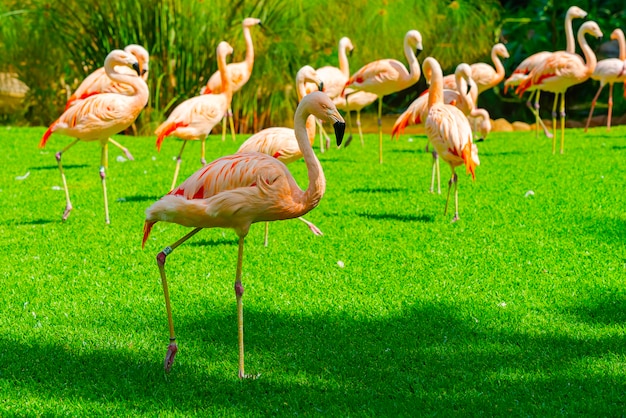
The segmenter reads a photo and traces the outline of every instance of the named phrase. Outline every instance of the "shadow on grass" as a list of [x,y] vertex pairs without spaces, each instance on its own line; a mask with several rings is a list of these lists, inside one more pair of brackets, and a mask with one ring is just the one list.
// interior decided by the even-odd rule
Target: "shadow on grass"
[[[546,333],[513,331],[518,327],[495,327],[493,318],[482,322],[454,304],[409,305],[394,315],[355,319],[340,313],[316,316],[281,314],[256,307],[251,293],[245,295],[247,373],[262,373],[259,380],[237,381],[237,333],[235,308],[222,311],[210,308],[201,313],[176,314],[177,306],[173,305],[180,349],[169,378],[164,376],[162,363],[167,341],[167,331],[159,342],[163,349],[158,355],[135,349],[123,341],[119,349],[84,349],[77,343],[0,339],[0,383],[8,381],[14,400],[28,395],[28,402],[54,414],[48,402],[60,409],[58,398],[63,400],[64,412],[89,410],[156,415],[167,411],[195,415],[204,410],[223,415],[290,415],[315,412],[322,415],[359,415],[366,409],[371,416],[410,416],[416,414],[509,415],[621,415],[626,407],[626,383],[623,375],[616,370],[609,373],[592,365],[608,357],[626,355],[626,337],[602,335],[589,339]],[[517,320],[504,311],[498,316],[503,323]],[[227,376],[220,366],[230,361],[232,366]],[[161,326],[160,317],[152,326]]]
[[152,202],[156,202],[162,196],[135,195],[137,196],[129,196],[118,199],[117,201],[121,203],[134,202],[144,202],[148,201]]
[[[86,164],[63,164],[63,168],[64,170],[69,169],[73,169],[90,167],[90,165]],[[54,164],[56,165],[43,166],[31,167],[28,169],[33,170],[58,170],[58,165]]]
[[349,193],[403,193],[408,191],[408,188],[390,187],[381,187],[373,188],[369,187],[360,188],[352,189]]
[[59,218],[60,219],[37,219],[26,221],[21,221],[5,222],[5,224],[18,225],[43,225],[57,222],[58,221],[62,222],[63,221]]
[[434,218],[430,215],[414,215],[400,214],[390,213],[378,214],[358,213],[357,215],[361,217],[374,220],[385,220],[407,222],[433,222]]
[[222,238],[214,239],[207,239],[196,241],[186,243],[187,245],[196,246],[212,246],[212,247],[225,245],[230,246],[234,246],[236,249],[238,245],[238,238],[232,239]]

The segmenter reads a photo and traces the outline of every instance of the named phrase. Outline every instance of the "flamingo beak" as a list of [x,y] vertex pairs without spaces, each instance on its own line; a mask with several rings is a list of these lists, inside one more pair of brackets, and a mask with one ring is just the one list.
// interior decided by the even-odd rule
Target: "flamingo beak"
[[422,49],[418,47],[415,52],[416,57],[419,56],[422,51]]
[[338,146],[340,146],[342,142],[344,135],[346,126],[345,122],[336,121],[333,126],[336,138],[337,147]]
[[132,65],[132,68],[136,71],[139,76],[141,75],[141,73],[138,62],[134,62]]
[[467,86],[467,90],[466,95],[469,95],[471,88],[472,87],[468,84]]
[[318,85],[319,92],[320,91],[324,91],[324,84],[322,80]]

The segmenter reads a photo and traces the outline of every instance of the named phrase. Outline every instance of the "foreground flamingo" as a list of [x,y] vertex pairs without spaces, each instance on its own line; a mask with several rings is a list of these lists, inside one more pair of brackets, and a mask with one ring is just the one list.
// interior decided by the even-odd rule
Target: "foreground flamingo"
[[345,97],[345,89],[349,88],[355,90],[365,91],[376,94],[379,100],[378,113],[379,139],[379,161],[382,165],[383,160],[382,143],[382,98],[387,95],[400,91],[409,87],[416,83],[421,75],[419,63],[417,59],[417,55],[423,49],[421,34],[416,30],[411,30],[406,33],[404,40],[404,53],[409,65],[409,70],[400,62],[394,59],[384,59],[375,61],[365,65],[349,78],[341,95]]
[[[147,104],[149,94],[147,85],[139,76],[139,64],[136,58],[130,53],[120,50],[114,50],[107,55],[104,65],[107,76],[116,83],[125,84],[127,88],[132,89],[133,94],[104,93],[93,95],[77,102],[66,110],[57,120],[52,123],[43,136],[39,146],[44,148],[51,134],[56,132],[76,138],[73,142],[55,154],[61,175],[66,197],[66,206],[62,219],[66,220],[72,208],[66,180],[61,161],[62,154],[80,141],[99,141],[102,149],[101,156],[100,176],[103,190],[105,213],[105,222],[110,224],[105,176],[105,171],[108,165],[108,143],[112,141],[109,137],[129,127]],[[117,70],[123,66],[134,69],[137,73],[127,74]]]
[[452,175],[449,185],[444,215],[447,211],[451,188],[454,184],[455,204],[455,214],[451,222],[455,222],[459,219],[458,202],[458,178],[455,172],[455,167],[465,164],[468,172],[475,178],[475,168],[479,163],[477,147],[472,143],[472,131],[468,119],[457,107],[443,103],[443,74],[439,64],[433,57],[427,57],[423,64],[424,74],[431,73],[431,83],[429,91],[428,114],[425,123],[426,132],[429,139],[439,156],[451,166]]
[[[303,155],[300,147],[296,138],[294,129],[283,127],[270,127],[262,130],[248,138],[238,149],[238,153],[245,152],[260,152],[271,156],[286,164],[299,160]],[[312,67],[307,65],[301,68],[296,75],[296,89],[299,103],[306,94],[306,83],[314,83],[318,86],[318,90],[322,90],[322,81],[318,76],[317,72]],[[307,136],[312,147],[315,137],[315,117],[309,117],[306,122]],[[315,235],[323,235],[321,230],[312,223],[301,217],[297,217],[300,221],[304,222]],[[268,245],[269,222],[265,222],[265,227],[264,246]]]
[[595,69],[597,61],[594,52],[589,46],[585,38],[585,34],[590,34],[598,39],[603,34],[596,22],[588,21],[581,25],[577,34],[578,42],[585,57],[585,63],[579,55],[561,51],[553,53],[544,61],[538,64],[520,84],[515,91],[521,96],[525,91],[533,86],[541,90],[555,93],[555,98],[553,106],[553,127],[554,133],[552,151],[556,153],[556,112],[559,96],[561,96],[560,108],[561,126],[561,142],[560,153],[564,152],[565,104],[565,92],[569,87],[586,81],[591,75]]
[[[66,103],[66,110],[78,101],[99,93],[117,93],[129,95],[134,94],[134,90],[126,84],[114,82],[106,73],[104,67],[100,67],[85,78],[71,96]],[[149,68],[149,55],[145,48],[139,45],[131,44],[124,48],[125,51],[135,56],[139,65],[139,74],[144,81],[147,81]],[[109,138],[109,142],[122,150],[130,161],[135,159],[127,148],[123,146],[113,139]],[[128,74],[136,74],[136,70],[121,66],[117,71]]]
[[[626,43],[623,31],[618,28],[613,31],[610,38],[618,41],[619,47],[619,58],[610,58],[602,60],[598,62],[594,71],[591,76],[592,79],[600,81],[600,86],[592,101],[591,107],[584,131],[587,132],[596,102],[602,90],[607,83],[609,84],[608,116],[607,119],[607,130],[610,131],[612,111],[613,101],[613,84],[616,82],[626,82]],[[626,88],[624,92],[626,98]]]
[[[241,62],[233,63],[228,64],[227,69],[232,86],[233,93],[238,91],[247,83],[250,78],[254,64],[254,46],[252,40],[250,28],[257,25],[261,26],[261,20],[256,18],[247,18],[242,21],[243,34],[246,45],[246,53],[245,60]],[[205,87],[201,90],[201,94],[218,94],[223,92],[223,85],[221,77],[221,73],[218,69],[209,79]],[[222,140],[225,140],[226,128],[226,119],[230,120],[229,121],[232,139],[235,140],[235,133],[232,110],[229,104],[228,110],[223,119],[222,136]]]
[[183,140],[183,144],[177,158],[175,172],[170,190],[175,187],[182,159],[182,154],[188,140],[202,140],[201,155],[201,163],[205,166],[205,146],[206,138],[214,127],[223,117],[230,105],[232,97],[232,86],[230,82],[229,74],[226,70],[226,56],[232,54],[233,48],[226,42],[220,42],[216,50],[219,71],[222,75],[222,92],[218,94],[204,94],[190,98],[178,105],[169,116],[156,130],[157,139],[156,146],[159,152],[163,141],[167,136],[173,135]]
[[[527,78],[529,73],[539,64],[546,60],[553,52],[547,51],[542,51],[534,54],[523,60],[516,68],[511,76],[505,80],[505,94],[509,87],[517,87],[521,82]],[[566,38],[566,51],[573,54],[575,53],[575,42],[572,24],[573,19],[578,18],[585,18],[588,13],[576,6],[571,6],[566,13],[564,26]],[[539,107],[540,90],[535,86],[531,86],[526,90],[531,92],[526,103],[527,106],[535,116],[536,122],[536,135],[538,135],[539,126],[541,126],[546,136],[550,138],[553,136],[546,127],[539,115]],[[534,94],[535,100],[534,107],[531,103]]]
[[195,228],[156,256],[163,285],[170,333],[170,342],[164,363],[165,370],[169,372],[178,348],[176,343],[165,271],[164,267],[167,257],[180,245],[204,228],[233,228],[239,238],[235,288],[238,316],[239,363],[239,378],[249,377],[244,372],[243,315],[242,297],[244,290],[241,281],[244,241],[252,223],[288,219],[302,216],[317,206],[325,191],[325,178],[320,164],[309,142],[305,125],[309,114],[334,124],[338,145],[342,140],[345,123],[328,96],[320,92],[312,92],[301,101],[295,113],[294,122],[297,141],[302,151],[307,168],[309,183],[307,190],[301,190],[285,165],[275,158],[261,153],[240,153],[220,158],[199,170],[179,186],[147,209],[143,240],[144,246],[154,224],[160,220]]

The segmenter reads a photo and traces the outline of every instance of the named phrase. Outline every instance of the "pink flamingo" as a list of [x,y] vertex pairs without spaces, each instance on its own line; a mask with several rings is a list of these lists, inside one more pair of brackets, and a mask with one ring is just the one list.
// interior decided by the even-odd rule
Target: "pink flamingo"
[[538,64],[520,84],[515,91],[521,96],[526,90],[533,86],[542,90],[555,93],[555,98],[553,106],[553,154],[556,150],[556,112],[559,96],[561,96],[560,108],[561,126],[561,142],[560,153],[564,152],[565,104],[565,92],[569,87],[586,81],[591,75],[595,69],[597,61],[594,52],[589,46],[585,38],[586,33],[598,38],[602,36],[602,32],[596,22],[588,21],[581,25],[578,31],[577,38],[586,60],[584,62],[579,55],[561,51],[553,53],[543,62]]
[[[339,40],[338,49],[338,55],[339,67],[329,66],[325,66],[321,67],[316,70],[317,74],[323,83],[323,91],[333,100],[341,95],[343,88],[350,76],[348,57],[348,53],[352,52],[354,47],[351,41],[348,37],[343,37]],[[320,124],[320,150],[324,153],[324,137],[326,137],[327,144],[331,142],[325,133],[322,126]],[[317,85],[308,84],[307,89],[309,92],[317,89]]]
[[421,34],[416,30],[409,30],[404,37],[404,53],[409,65],[409,70],[400,62],[394,59],[383,59],[375,61],[365,65],[350,77],[345,86],[342,95],[345,96],[345,89],[350,88],[354,90],[360,90],[376,94],[379,100],[378,113],[379,139],[379,161],[382,165],[383,160],[382,149],[382,98],[387,95],[400,91],[409,87],[416,83],[421,75],[419,63],[416,56],[423,49]]
[[[62,154],[80,141],[99,141],[102,149],[101,156],[100,176],[103,190],[105,213],[105,223],[110,224],[105,176],[105,170],[108,165],[108,145],[111,136],[129,127],[147,104],[149,93],[148,88],[144,80],[138,76],[140,72],[138,60],[130,53],[120,50],[114,50],[106,57],[104,65],[105,71],[109,78],[116,83],[126,84],[134,92],[130,94],[104,93],[93,95],[78,101],[67,109],[58,119],[51,124],[43,136],[39,145],[40,149],[44,147],[53,132],[75,137],[74,141],[60,151],[55,154],[61,175],[66,198],[66,206],[62,219],[66,220],[72,208],[65,175],[61,161]],[[137,73],[127,74],[118,69],[123,66],[134,69]]]
[[[134,90],[126,84],[115,82],[108,77],[104,67],[100,67],[85,78],[67,101],[65,109],[66,110],[78,101],[99,93],[117,93],[129,95],[134,94]],[[139,45],[131,44],[124,48],[125,51],[134,55],[139,65],[139,73],[142,79],[147,82],[149,67],[149,55],[145,48]],[[128,149],[109,137],[109,142],[122,150],[130,161],[135,159]],[[117,71],[128,74],[136,74],[135,70],[121,65]]]
[[[607,83],[609,84],[608,116],[607,121],[607,131],[610,131],[612,111],[613,101],[613,84],[616,82],[626,82],[626,43],[623,31],[618,28],[611,33],[611,39],[618,41],[619,47],[619,58],[610,58],[602,60],[598,62],[594,71],[591,76],[592,79],[600,81],[600,86],[592,101],[591,107],[584,131],[587,132],[596,102],[602,90]],[[625,98],[626,96],[626,88],[625,90]]]
[[310,144],[305,125],[309,115],[334,123],[338,144],[342,140],[345,123],[328,96],[321,92],[313,92],[303,98],[296,110],[294,120],[297,141],[302,151],[307,168],[309,183],[307,190],[301,190],[285,165],[277,159],[262,153],[240,153],[220,158],[199,170],[179,186],[147,209],[143,240],[144,246],[154,224],[159,221],[177,223],[194,229],[158,254],[156,258],[162,281],[166,303],[170,335],[170,342],[164,363],[166,372],[170,370],[178,349],[174,332],[168,289],[164,267],[167,256],[180,245],[204,228],[233,228],[239,238],[235,288],[238,316],[239,364],[239,378],[249,377],[244,372],[243,316],[242,296],[244,291],[241,281],[244,241],[252,223],[296,218],[305,214],[317,206],[325,191],[325,178],[320,164]]
[[[303,155],[300,147],[296,138],[294,129],[283,127],[270,127],[262,130],[248,138],[240,147],[237,152],[260,152],[271,156],[286,164],[299,160]],[[318,86],[318,90],[322,90],[322,82],[317,73],[312,67],[307,65],[301,68],[296,75],[296,87],[299,103],[306,94],[307,90],[306,83],[314,83]],[[315,137],[315,117],[309,117],[306,122],[307,136],[312,147]],[[300,221],[304,222],[315,235],[323,235],[322,231],[309,221],[301,217],[297,217]],[[268,245],[269,222],[265,222],[265,227],[264,246]]]
[[[233,63],[228,64],[227,69],[232,86],[233,93],[239,91],[250,79],[254,64],[254,47],[251,35],[250,28],[257,25],[262,26],[260,19],[248,17],[242,21],[243,34],[246,46],[246,53],[245,60],[241,62]],[[223,84],[221,78],[221,73],[218,69],[209,79],[205,87],[201,88],[201,94],[218,94],[223,92]],[[236,141],[232,110],[230,106],[224,116],[222,131],[222,140],[225,140],[226,128],[226,119],[230,120],[229,121],[232,139]]]
[[177,158],[175,172],[170,190],[175,187],[182,159],[182,153],[188,140],[201,140],[201,163],[205,166],[205,144],[206,138],[214,127],[223,117],[230,105],[232,97],[232,85],[229,78],[230,74],[226,70],[226,56],[232,54],[233,48],[226,42],[220,42],[216,50],[219,71],[222,75],[222,92],[218,94],[204,94],[187,99],[176,107],[165,121],[155,131],[157,138],[156,146],[159,152],[163,141],[167,136],[173,135],[183,140],[183,144]]
[[426,132],[429,139],[436,151],[451,167],[452,175],[449,185],[444,215],[447,211],[451,188],[454,184],[455,204],[455,214],[451,222],[455,222],[459,219],[458,208],[458,178],[455,172],[455,167],[465,164],[468,172],[475,178],[475,167],[479,165],[478,150],[472,142],[472,130],[466,116],[457,107],[444,103],[443,96],[443,74],[439,64],[433,57],[427,57],[423,64],[423,70],[425,74],[431,74],[431,82],[428,103],[429,110],[425,123]]
[[[521,82],[527,78],[532,69],[540,63],[544,62],[552,52],[548,51],[543,51],[534,54],[523,60],[516,68],[509,78],[505,80],[505,94],[509,87],[517,87]],[[567,11],[564,25],[566,37],[566,51],[573,54],[575,53],[575,42],[572,24],[573,19],[578,18],[585,18],[588,13],[576,6],[572,6]],[[535,116],[537,129],[535,134],[538,135],[538,127],[541,126],[546,136],[552,138],[553,136],[546,127],[539,115],[539,107],[540,89],[533,87],[527,88],[531,93],[526,103],[527,106]],[[531,103],[534,94],[535,100],[534,107]],[[554,119],[556,115],[553,115],[553,121]]]

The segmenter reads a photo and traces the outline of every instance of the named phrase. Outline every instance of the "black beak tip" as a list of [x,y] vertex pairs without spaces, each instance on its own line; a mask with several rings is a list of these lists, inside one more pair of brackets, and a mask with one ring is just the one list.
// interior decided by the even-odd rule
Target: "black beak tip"
[[324,84],[325,83],[321,82],[320,83],[318,86],[318,90],[320,91],[324,91]]
[[422,49],[418,48],[416,50],[416,54],[415,52],[416,57],[419,56],[422,51]]
[[469,95],[471,88],[472,87],[468,85],[466,95]]
[[337,121],[333,125],[336,138],[337,146],[340,146],[342,142],[344,135],[346,126],[345,122],[341,122]]
[[141,75],[141,73],[138,62],[134,62],[132,65],[132,68],[136,71],[138,75]]

